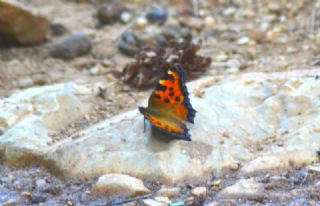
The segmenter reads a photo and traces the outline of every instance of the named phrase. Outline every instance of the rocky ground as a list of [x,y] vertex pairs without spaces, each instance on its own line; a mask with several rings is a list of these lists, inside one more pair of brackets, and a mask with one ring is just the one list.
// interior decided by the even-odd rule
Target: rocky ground
[[[112,13],[103,1],[19,0],[17,4],[36,14],[46,17],[49,22],[39,21],[39,26],[31,29],[35,34],[30,38],[24,31],[13,34],[18,37],[9,44],[2,44],[0,50],[0,205],[173,205],[320,205],[320,173],[319,156],[320,140],[318,79],[320,74],[319,61],[320,31],[318,10],[320,5],[317,1],[257,1],[253,3],[245,0],[231,1],[157,1],[169,14],[164,24],[146,19],[143,14],[148,13],[155,1],[123,1],[112,4]],[[213,58],[211,64],[205,73],[199,74],[196,80],[188,84],[192,103],[198,112],[194,126],[189,126],[193,140],[190,144],[182,141],[165,142],[147,129],[143,134],[143,119],[136,109],[138,105],[145,105],[151,90],[139,90],[120,81],[116,74],[122,71],[126,64],[132,61],[131,53],[136,51],[136,41],[118,49],[125,29],[135,34],[142,43],[151,43],[171,26],[178,26],[202,44],[201,55]],[[124,176],[103,176],[109,173],[124,173]],[[178,37],[184,36],[180,30],[173,30]],[[130,186],[121,183],[121,179],[132,182]],[[18,11],[26,20],[32,17]],[[5,1],[0,1],[0,9]]]

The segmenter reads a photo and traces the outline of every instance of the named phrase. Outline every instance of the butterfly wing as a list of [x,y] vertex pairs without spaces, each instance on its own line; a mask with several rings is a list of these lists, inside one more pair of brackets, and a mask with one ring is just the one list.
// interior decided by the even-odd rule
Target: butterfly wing
[[168,69],[167,73],[160,79],[158,84],[149,99],[148,108],[158,111],[167,116],[169,116],[174,119],[186,121],[193,123],[196,111],[193,108],[190,102],[189,94],[185,85],[185,75],[183,70],[180,65],[175,65]]
[[167,134],[182,138],[188,141],[191,141],[190,134],[189,135],[188,130],[186,127],[182,122],[172,118],[159,114],[155,111],[151,110],[148,108],[139,107],[140,112],[148,119],[155,128]]

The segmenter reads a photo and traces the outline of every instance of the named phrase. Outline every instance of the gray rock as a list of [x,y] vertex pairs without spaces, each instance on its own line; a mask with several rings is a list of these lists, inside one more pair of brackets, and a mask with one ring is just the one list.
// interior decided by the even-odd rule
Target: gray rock
[[93,46],[92,40],[91,39],[88,35],[83,32],[76,32],[72,34],[64,37],[60,39],[52,45],[50,50],[51,54],[53,57],[62,58],[71,58],[86,54],[90,52]]
[[149,22],[161,25],[163,25],[166,21],[168,17],[168,13],[167,9],[159,5],[153,5],[149,10],[146,15],[147,18]]

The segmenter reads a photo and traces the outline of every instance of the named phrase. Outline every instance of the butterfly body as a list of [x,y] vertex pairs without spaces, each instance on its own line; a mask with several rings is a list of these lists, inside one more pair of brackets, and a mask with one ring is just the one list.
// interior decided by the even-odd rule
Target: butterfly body
[[190,135],[186,126],[183,122],[188,122],[193,123],[196,111],[193,108],[190,102],[187,89],[185,85],[185,79],[184,72],[180,65],[175,65],[168,69],[167,73],[160,79],[158,84],[153,92],[150,97],[148,103],[148,107],[139,107],[139,111],[150,121],[153,127],[164,133],[181,138],[185,140],[191,141]]

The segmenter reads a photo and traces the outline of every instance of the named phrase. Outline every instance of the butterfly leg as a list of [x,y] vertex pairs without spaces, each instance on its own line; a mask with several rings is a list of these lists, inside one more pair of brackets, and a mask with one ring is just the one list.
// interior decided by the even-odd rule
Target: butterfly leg
[[145,130],[145,127],[146,117],[144,117],[144,124],[142,125],[144,125],[143,129],[144,127],[143,132],[144,134]]

